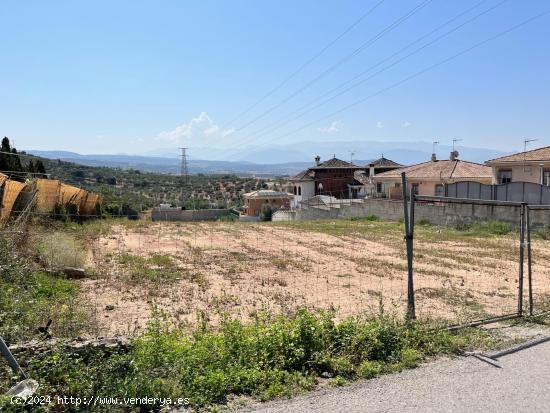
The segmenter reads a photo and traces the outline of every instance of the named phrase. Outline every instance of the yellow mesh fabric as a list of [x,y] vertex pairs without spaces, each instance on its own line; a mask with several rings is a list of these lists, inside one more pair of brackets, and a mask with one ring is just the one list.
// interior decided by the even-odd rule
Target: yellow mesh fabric
[[37,212],[46,213],[53,212],[55,208],[59,198],[59,193],[61,185],[59,181],[55,180],[41,179],[37,179],[36,182],[37,194],[35,207]]
[[21,192],[26,186],[26,184],[16,181],[6,180],[3,191],[2,204],[0,219],[1,222],[6,222],[9,218],[12,212],[13,207],[17,199]]

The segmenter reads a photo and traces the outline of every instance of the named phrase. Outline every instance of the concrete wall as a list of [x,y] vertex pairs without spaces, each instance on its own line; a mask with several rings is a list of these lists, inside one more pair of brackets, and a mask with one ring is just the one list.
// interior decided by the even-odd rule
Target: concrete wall
[[182,210],[178,208],[162,209],[164,208],[153,208],[152,215],[152,221],[192,221],[211,220],[215,220],[221,217],[230,215],[230,209],[215,209],[193,210]]
[[[490,221],[497,220],[519,225],[519,207],[453,204],[433,204],[417,203],[415,210],[415,222],[423,220],[436,225],[449,225],[466,224],[476,221]],[[343,205],[339,208],[328,211],[316,209],[289,211],[279,211],[273,215],[273,221],[293,221],[357,217],[373,215],[385,220],[400,220],[403,216],[403,202],[381,199],[367,199],[360,203],[353,203],[349,205]],[[531,211],[531,222],[533,226],[538,227],[545,226],[550,227],[550,211]]]

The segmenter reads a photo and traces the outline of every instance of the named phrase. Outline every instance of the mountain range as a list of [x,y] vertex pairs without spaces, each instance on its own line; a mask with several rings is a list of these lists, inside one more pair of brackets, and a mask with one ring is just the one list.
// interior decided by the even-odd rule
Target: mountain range
[[[198,147],[188,149],[188,169],[190,173],[231,173],[245,175],[292,175],[312,165],[316,155],[320,155],[322,160],[335,157],[361,165],[383,156],[401,164],[408,165],[423,162],[430,159],[433,147],[431,142],[391,142],[369,141],[315,142],[306,141],[292,144],[273,146],[269,148],[254,146],[243,148],[204,148]],[[26,152],[39,156],[87,165],[137,169],[145,171],[176,174],[180,172],[181,164],[181,151],[177,148],[162,148],[136,154],[80,154],[75,152],[30,150]],[[487,148],[476,148],[457,145],[460,159],[481,163],[489,159],[509,154],[510,153]],[[452,147],[438,144],[436,151],[438,159],[448,159]]]

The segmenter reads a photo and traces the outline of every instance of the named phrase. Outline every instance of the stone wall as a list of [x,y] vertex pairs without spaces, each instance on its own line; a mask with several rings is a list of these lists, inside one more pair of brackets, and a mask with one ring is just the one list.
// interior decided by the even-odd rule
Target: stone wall
[[[466,224],[476,221],[486,222],[495,220],[507,222],[514,224],[519,224],[520,207],[506,206],[476,205],[449,203],[429,204],[425,203],[417,203],[415,209],[415,222],[424,221],[437,225],[449,225]],[[311,208],[306,210],[279,211],[274,214],[273,221],[297,221],[340,218],[358,217],[374,215],[384,220],[398,220],[403,218],[403,202],[383,199],[368,199],[361,203],[353,203],[349,205],[343,205],[339,208],[334,208],[329,211]],[[534,210],[531,213],[531,222],[534,227],[550,226],[550,211]]]
[[229,209],[215,209],[193,210],[182,210],[178,208],[153,208],[152,215],[152,221],[190,221],[215,220],[224,216],[229,216],[231,213]]

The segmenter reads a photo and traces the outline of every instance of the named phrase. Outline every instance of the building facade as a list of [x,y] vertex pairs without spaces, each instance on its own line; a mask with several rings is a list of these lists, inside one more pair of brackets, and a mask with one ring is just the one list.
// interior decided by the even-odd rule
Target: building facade
[[492,168],[492,184],[504,184],[512,182],[530,182],[550,186],[550,146],[502,157],[486,161],[485,164]]
[[492,180],[492,172],[490,167],[480,164],[457,159],[458,154],[454,151],[448,160],[437,160],[433,154],[431,161],[389,171],[375,176],[372,180],[377,184],[382,184],[387,197],[391,199],[398,199],[402,197],[401,176],[402,171],[406,173],[408,183],[418,195],[437,196],[444,196],[445,184],[466,181],[473,181],[486,184],[490,184]]
[[291,203],[294,195],[284,192],[269,190],[257,190],[244,195],[245,205],[245,210],[244,214],[248,216],[259,216],[265,204],[274,209],[290,209]]

